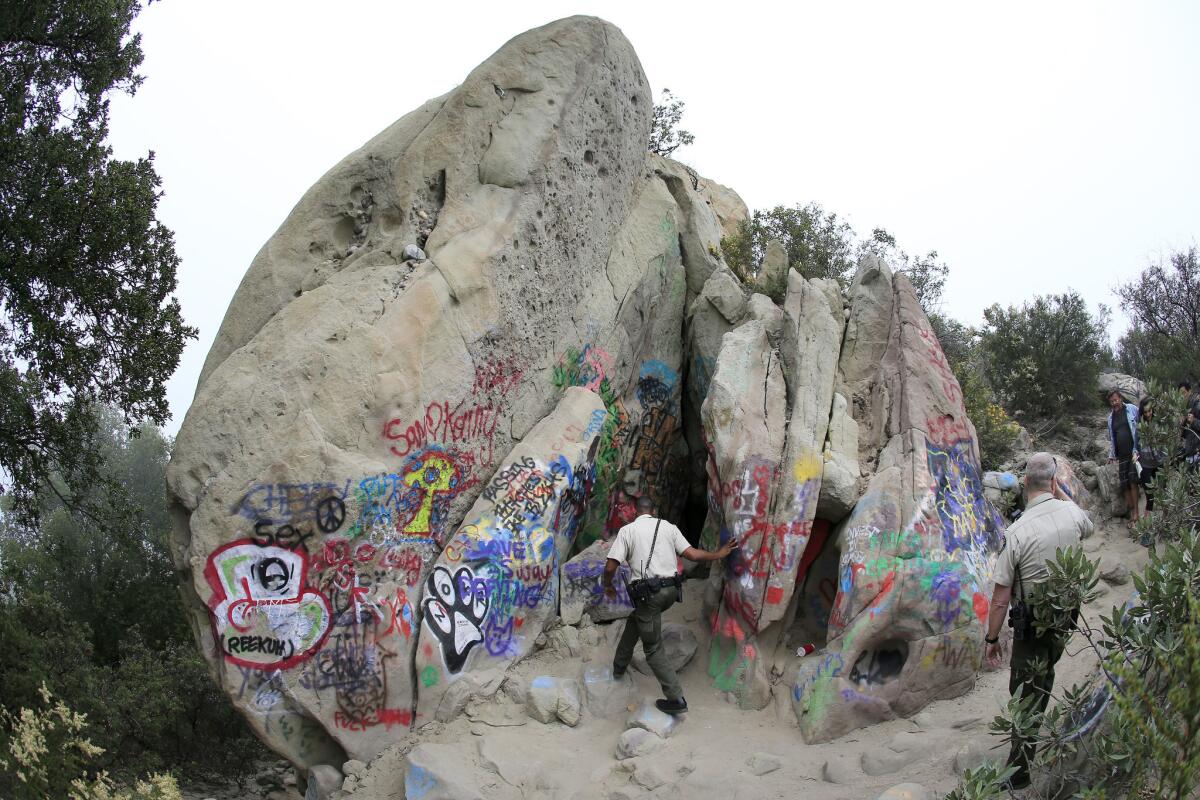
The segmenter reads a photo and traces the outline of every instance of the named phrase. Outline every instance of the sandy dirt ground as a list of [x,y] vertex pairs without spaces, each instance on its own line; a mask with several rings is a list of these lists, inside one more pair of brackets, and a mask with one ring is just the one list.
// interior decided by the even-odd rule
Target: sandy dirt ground
[[[688,798],[810,798],[814,800],[874,798],[889,787],[906,782],[922,784],[933,798],[949,792],[957,782],[955,765],[973,757],[1004,757],[987,727],[1007,702],[1008,668],[981,674],[974,689],[962,696],[933,703],[912,718],[890,721],[854,732],[832,743],[805,745],[788,704],[773,704],[758,712],[741,711],[713,686],[706,674],[707,640],[701,635],[697,654],[680,673],[690,708],[673,735],[655,753],[618,762],[615,747],[625,721],[585,716],[577,727],[541,723],[527,717],[522,707],[501,692],[493,701],[468,707],[468,714],[448,724],[434,723],[421,729],[420,741],[452,745],[460,778],[488,798]],[[575,657],[550,647],[537,652],[516,669],[518,681],[544,675],[578,679],[583,667],[609,665],[622,622],[598,626],[599,644],[582,647]],[[418,740],[410,734],[369,766],[352,797],[368,800],[403,799],[403,756]],[[1084,545],[1088,554],[1138,570],[1146,562],[1147,552],[1129,537],[1121,520],[1101,524]],[[245,792],[219,787],[186,787],[186,800],[286,800],[300,797],[285,770],[264,766],[265,783]],[[1077,634],[1058,668],[1056,688],[1085,681],[1095,665],[1095,656]],[[699,582],[689,582],[686,602],[670,609],[664,618],[702,631]],[[1083,610],[1093,624],[1115,604],[1123,603],[1133,591],[1129,581],[1115,586],[1101,580],[1102,596]],[[639,700],[660,697],[654,677],[631,668]]]

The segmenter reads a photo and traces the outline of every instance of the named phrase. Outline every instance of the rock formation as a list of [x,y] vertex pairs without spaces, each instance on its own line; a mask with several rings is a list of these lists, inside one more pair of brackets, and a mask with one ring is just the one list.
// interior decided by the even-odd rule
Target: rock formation
[[[742,547],[708,576],[709,675],[745,708],[792,702],[804,737],[823,740],[968,688],[979,665],[975,643],[1001,523],[983,493],[974,434],[955,381],[907,280],[868,260],[849,289],[775,266],[782,302],[749,291],[721,260],[719,242],[747,213],[736,193],[646,151],[653,98],[635,53],[617,28],[577,16],[515,37],[451,91],[399,120],[320,178],[254,259],[227,312],[176,443],[168,479],[174,514],[173,549],[198,640],[219,681],[265,742],[299,766],[367,760],[404,734],[496,694],[549,625],[614,619],[629,613],[628,597],[606,600],[596,585],[611,535],[634,516],[634,499],[645,494],[704,546],[736,537]],[[590,707],[595,680],[554,684],[555,715],[576,725],[580,691]],[[798,642],[827,646],[804,662],[791,655]]]

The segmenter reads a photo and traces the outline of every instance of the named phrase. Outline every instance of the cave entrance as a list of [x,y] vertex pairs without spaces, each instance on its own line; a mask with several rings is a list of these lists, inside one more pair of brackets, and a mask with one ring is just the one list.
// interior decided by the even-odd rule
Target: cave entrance
[[814,520],[812,532],[798,571],[795,595],[795,614],[787,630],[787,644],[793,652],[806,645],[813,645],[816,650],[822,648],[827,640],[829,619],[837,592],[840,555],[836,536],[832,535],[831,524],[826,520],[819,518]]

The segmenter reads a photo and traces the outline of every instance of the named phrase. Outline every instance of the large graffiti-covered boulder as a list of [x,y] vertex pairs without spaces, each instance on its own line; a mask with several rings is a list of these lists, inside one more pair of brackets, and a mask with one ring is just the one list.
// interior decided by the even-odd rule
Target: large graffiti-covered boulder
[[490,481],[435,563],[422,588],[419,646],[414,663],[421,689],[417,699],[416,721],[454,718],[473,694],[496,691],[508,665],[531,652],[535,639],[557,615],[559,598],[559,569],[569,553],[594,480],[596,451],[606,415],[600,397],[586,389],[570,388],[554,413],[543,419],[506,457],[507,464]]
[[770,675],[795,588],[809,563],[802,558],[807,550],[818,551],[828,530],[827,522],[815,522],[823,465],[823,456],[843,328],[840,295],[835,284],[803,278],[792,270],[783,309],[770,313],[752,299],[749,319],[724,336],[701,414],[709,455],[710,508],[706,527],[715,530],[718,542],[736,540],[740,547],[713,576],[712,589],[721,591],[719,603],[710,610],[712,633],[709,672],[718,687],[735,694],[741,707],[762,708],[770,698]]
[[985,496],[974,429],[963,408],[961,392],[907,278],[891,275],[885,266],[868,261],[861,268],[851,292],[851,320],[872,333],[868,357],[878,359],[873,372],[857,362],[844,369],[842,387],[850,397],[861,430],[866,430],[864,460],[875,465],[866,490],[836,532],[840,553],[837,596],[830,614],[825,652],[801,663],[792,682],[793,704],[803,734],[808,741],[825,741],[872,722],[911,714],[932,700],[963,693],[972,686],[980,665],[982,626],[986,620],[993,564],[1004,531],[1000,515]]
[[[542,623],[557,610],[560,570],[569,550],[603,539],[631,517],[636,497],[649,493],[666,513],[679,513],[689,457],[683,434],[684,314],[716,268],[721,227],[710,200],[735,217],[739,200],[646,150],[653,98],[633,49],[618,29],[596,18],[574,17],[533,30],[512,39],[450,92],[406,115],[335,166],[308,191],[250,265],[208,355],[195,398],[178,435],[168,476],[174,528],[173,551],[196,637],[221,686],[268,745],[301,767],[370,758],[389,742],[458,702],[439,695],[450,683],[488,688],[491,678],[457,679],[476,668],[490,674],[521,658],[527,647],[515,643],[493,658],[501,630]],[[554,557],[513,570],[532,609],[500,620],[516,590],[496,560],[479,561],[474,583],[487,607],[479,643],[463,645],[458,673],[443,659],[416,664],[425,644],[440,650],[434,594],[457,587],[449,546],[491,547],[459,539],[486,524],[474,504],[529,457],[535,466],[559,510],[560,456],[574,474],[583,456],[595,467],[583,508],[569,520],[537,518],[554,543]],[[592,397],[586,418],[568,417],[561,448],[520,449],[570,392]],[[450,620],[465,606],[445,606]],[[473,639],[470,625],[452,630]]]

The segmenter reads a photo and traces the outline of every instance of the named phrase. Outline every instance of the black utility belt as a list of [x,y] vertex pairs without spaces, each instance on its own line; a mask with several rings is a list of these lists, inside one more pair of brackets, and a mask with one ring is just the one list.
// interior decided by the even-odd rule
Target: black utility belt
[[682,600],[682,575],[677,575],[670,577],[654,577],[636,580],[631,582],[628,587],[628,594],[634,605],[640,605],[646,602],[661,590],[667,587],[676,587],[680,593],[679,599]]
[[682,586],[683,580],[683,576],[678,574],[670,577],[654,577],[636,580],[630,583],[631,588],[642,585],[654,591],[671,586],[678,587]]

